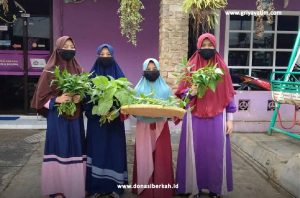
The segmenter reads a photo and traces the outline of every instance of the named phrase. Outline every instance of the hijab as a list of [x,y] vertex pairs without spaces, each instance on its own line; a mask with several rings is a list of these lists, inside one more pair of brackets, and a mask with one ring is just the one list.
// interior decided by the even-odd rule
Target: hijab
[[110,66],[106,66],[102,65],[96,60],[90,72],[93,72],[92,77],[94,77],[97,75],[110,76],[116,79],[119,78],[124,77],[124,74],[120,67],[117,63],[114,57],[114,50],[112,46],[108,44],[103,44],[99,46],[96,51],[97,55],[99,56],[103,48],[108,48],[113,60],[112,61],[112,65]]
[[[59,50],[63,48],[64,45],[67,40],[71,40],[75,46],[73,39],[68,36],[63,36],[58,38],[56,42],[55,48],[46,65],[40,77],[34,94],[31,103],[31,108],[37,109],[37,112],[47,118],[48,109],[43,106],[51,99],[57,97],[62,94],[57,88],[56,86],[50,86],[51,81],[54,79],[54,74],[52,73],[57,65],[61,71],[66,70],[72,74],[80,74],[83,70],[75,58],[73,58],[69,61],[64,61],[59,54]],[[78,108],[73,117],[68,116],[69,119],[73,119],[78,117],[80,111]]]
[[[142,93],[148,96],[152,91],[154,94],[153,98],[156,98],[164,100],[168,99],[168,97],[172,95],[172,92],[170,88],[165,81],[160,75],[154,82],[152,82],[148,80],[143,76],[139,81],[135,88],[136,92],[139,97]],[[143,66],[143,71],[147,70],[148,64],[152,61],[155,65],[158,71],[159,69],[160,71],[160,65],[158,61],[153,58],[149,58],[144,61]],[[157,118],[141,117],[137,117],[138,120],[141,120],[147,122],[155,122],[163,119],[161,118]]]
[[[231,77],[228,69],[223,59],[217,51],[214,56],[210,59],[213,61],[213,64],[217,64],[217,66],[223,70],[224,74],[219,82],[215,91],[208,89],[205,94],[202,98],[194,97],[191,101],[190,105],[194,107],[192,114],[199,117],[213,117],[217,115],[222,112],[231,101],[235,93],[232,83]],[[196,71],[201,68],[205,67],[207,65],[209,60],[204,59],[200,54],[196,51],[189,60],[188,63],[189,66],[192,66],[191,71]],[[209,33],[205,33],[200,36],[197,43],[197,48],[200,49],[204,40],[207,39],[212,43],[216,50],[216,40],[215,36]],[[175,94],[179,97],[191,86],[188,82],[182,81],[179,85],[177,90]]]

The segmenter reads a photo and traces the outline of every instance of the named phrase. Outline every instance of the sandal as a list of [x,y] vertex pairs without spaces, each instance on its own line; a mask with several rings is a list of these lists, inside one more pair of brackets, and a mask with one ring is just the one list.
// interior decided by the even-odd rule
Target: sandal
[[215,194],[217,193],[209,192],[209,197],[214,198],[221,198],[221,195]]

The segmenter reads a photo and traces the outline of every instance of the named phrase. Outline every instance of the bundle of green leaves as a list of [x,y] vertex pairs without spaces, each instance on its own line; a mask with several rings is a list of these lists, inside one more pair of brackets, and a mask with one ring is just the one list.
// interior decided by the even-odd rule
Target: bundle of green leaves
[[123,105],[131,104],[133,99],[132,97],[135,95],[134,91],[131,87],[132,84],[125,78],[121,78],[115,79],[111,77],[99,76],[93,78],[92,81],[93,86],[89,93],[91,100],[92,104],[93,102],[92,114],[100,116],[100,120],[99,121],[101,125],[107,122],[110,122],[117,118],[120,114],[120,107]]
[[218,68],[216,63],[214,66],[210,61],[205,67],[201,68],[194,72],[190,72],[192,73],[192,84],[196,85],[198,89],[197,96],[200,98],[204,96],[206,91],[209,89],[211,89],[214,93],[215,91],[219,81],[222,79],[222,75],[224,75],[222,69]]
[[[224,74],[223,70],[218,67],[217,68],[217,63],[213,64],[210,60],[207,65],[201,68],[196,71],[191,70],[194,65],[188,65],[188,62],[186,58],[183,58],[181,64],[177,65],[177,69],[176,73],[172,74],[176,77],[177,81],[178,84],[183,81],[188,83],[192,85],[196,85],[198,88],[197,96],[200,98],[204,96],[207,90],[210,89],[213,91],[215,91],[218,84]],[[188,97],[183,100],[184,103],[188,103]]]
[[[82,100],[89,91],[91,88],[91,83],[89,79],[90,74],[88,73],[75,74],[71,74],[66,70],[61,71],[57,65],[54,71],[54,73],[55,79],[51,81],[51,86],[55,85],[60,92],[69,94],[69,96],[80,95],[80,100]],[[64,103],[58,104],[56,105],[60,116],[62,114],[69,116],[73,116],[76,111],[76,105],[73,100]]]

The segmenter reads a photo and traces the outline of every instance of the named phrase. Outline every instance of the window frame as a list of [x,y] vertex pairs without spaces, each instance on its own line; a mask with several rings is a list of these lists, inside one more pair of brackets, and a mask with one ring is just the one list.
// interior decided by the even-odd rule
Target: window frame
[[[270,33],[274,35],[273,40],[274,38],[273,44],[273,48],[267,48],[269,49],[261,48],[253,48],[253,44],[255,28],[255,24],[254,17],[256,16],[250,16],[251,18],[251,29],[249,30],[230,30],[230,16],[233,16],[231,15],[225,15],[225,36],[224,57],[225,63],[228,65],[229,52],[232,51],[244,51],[249,52],[249,65],[239,66],[228,66],[228,68],[231,69],[235,69],[240,70],[238,69],[248,70],[248,75],[251,75],[253,69],[261,69],[275,71],[275,69],[281,70],[283,69],[287,69],[287,65],[285,66],[276,66],[276,53],[279,52],[292,52],[293,48],[289,49],[277,49],[277,35],[280,34],[294,34],[297,36],[298,31],[283,31],[277,30],[278,26],[278,16],[298,16],[298,28],[300,28],[300,12],[294,11],[281,11],[282,15],[274,15],[274,30],[267,30],[263,33]],[[250,47],[248,48],[229,48],[229,37],[230,33],[250,33]],[[253,52],[257,52],[255,51],[266,52],[272,52],[273,54],[272,66],[253,66]],[[242,10],[228,10],[228,12],[239,12]]]

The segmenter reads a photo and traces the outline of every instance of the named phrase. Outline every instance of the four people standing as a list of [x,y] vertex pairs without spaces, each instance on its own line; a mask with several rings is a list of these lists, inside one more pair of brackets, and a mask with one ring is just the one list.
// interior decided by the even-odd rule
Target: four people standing
[[[50,87],[50,83],[53,78],[52,72],[57,64],[61,70],[65,69],[72,74],[81,74],[82,69],[74,58],[75,52],[74,41],[69,37],[65,36],[57,39],[57,45],[40,78],[31,106],[41,114],[47,117],[47,128],[45,148],[42,170],[42,188],[43,194],[55,197],[84,197],[86,192],[95,196],[107,194],[113,197],[119,197],[124,191],[116,185],[128,183],[125,130],[123,120],[119,117],[111,122],[100,125],[98,116],[92,115],[92,105],[85,100],[85,105],[77,104],[77,111],[73,117],[59,116],[55,104],[66,102],[70,100],[79,101],[78,97],[60,93],[54,87]],[[181,98],[188,94],[191,99],[189,106],[194,106],[193,110],[187,112],[183,120],[178,156],[176,175],[176,183],[178,183],[178,193],[189,193],[196,196],[202,189],[208,189],[212,198],[233,190],[231,156],[229,135],[232,131],[232,114],[236,109],[234,102],[234,92],[229,72],[222,58],[216,51],[216,41],[214,36],[210,34],[204,34],[199,37],[197,45],[198,50],[188,61],[194,71],[205,66],[210,60],[217,64],[225,73],[215,92],[209,91],[201,98],[197,97],[197,86],[182,82],[176,91],[176,95]],[[172,155],[169,126],[167,121],[163,118],[155,118],[137,117],[136,133],[135,156],[133,174],[133,184],[169,184],[173,186],[174,182],[172,163]],[[153,98],[167,99],[172,94],[171,90],[160,75],[160,65],[156,59],[146,59],[143,65],[143,76],[135,88],[138,94],[149,94],[153,92]],[[93,78],[98,75],[111,76],[116,79],[125,76],[115,60],[113,48],[106,43],[97,48],[97,58],[91,70]],[[132,190],[140,197],[172,197],[175,189],[148,189],[140,188]],[[88,119],[87,125],[86,144],[85,144],[82,110]],[[87,150],[87,162],[85,171],[85,146]]]

